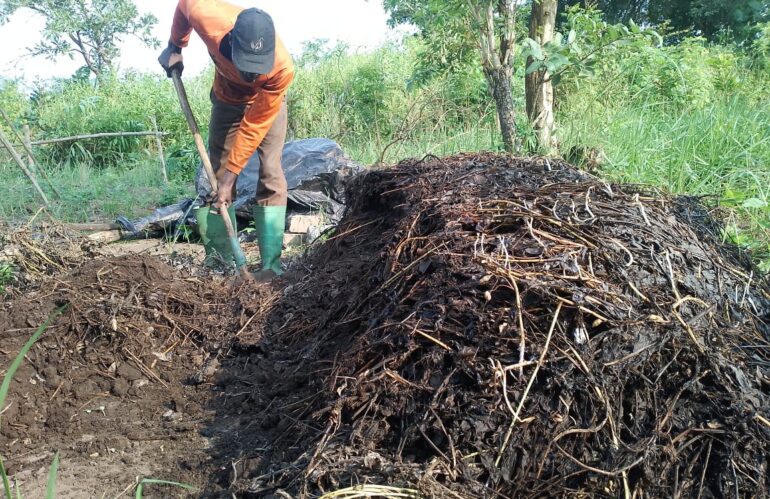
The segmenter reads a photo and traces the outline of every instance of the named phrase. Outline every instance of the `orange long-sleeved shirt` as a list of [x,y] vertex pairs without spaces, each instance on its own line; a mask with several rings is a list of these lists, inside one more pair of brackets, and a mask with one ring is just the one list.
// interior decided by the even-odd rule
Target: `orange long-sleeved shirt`
[[170,42],[179,47],[187,47],[192,29],[198,34],[205,44],[215,64],[214,93],[220,101],[231,104],[249,104],[236,136],[226,167],[231,172],[239,174],[253,153],[259,146],[272,125],[279,112],[282,101],[294,76],[294,69],[291,57],[279,37],[276,35],[275,65],[272,72],[266,75],[261,75],[251,84],[242,79],[240,73],[232,62],[222,55],[219,48],[222,40],[232,29],[239,14],[244,8],[219,0],[179,0],[174,17]]

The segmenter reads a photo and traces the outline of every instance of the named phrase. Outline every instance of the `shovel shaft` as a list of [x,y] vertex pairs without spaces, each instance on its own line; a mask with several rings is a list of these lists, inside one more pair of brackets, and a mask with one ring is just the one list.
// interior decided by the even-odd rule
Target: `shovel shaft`
[[218,183],[208,153],[206,149],[195,118],[189,103],[185,88],[178,70],[172,70],[172,79],[184,114],[194,138],[195,144],[202,161],[204,170],[214,192],[218,191]]
[[[189,102],[179,71],[175,69],[172,72],[172,79],[184,114],[193,137],[206,174],[213,192],[217,192],[218,188],[218,182],[211,163],[209,156],[202,139],[199,128],[191,108]],[[237,269],[244,277],[248,277],[249,275],[245,268],[246,260],[238,241],[234,225],[225,206],[220,211],[225,226],[232,250]]]

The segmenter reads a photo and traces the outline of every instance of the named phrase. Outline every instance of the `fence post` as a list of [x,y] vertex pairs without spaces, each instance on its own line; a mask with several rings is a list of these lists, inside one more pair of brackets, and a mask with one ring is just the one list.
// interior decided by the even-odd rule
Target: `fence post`
[[23,136],[24,146],[27,151],[28,163],[30,167],[34,167],[34,159],[32,155],[31,140],[31,133],[30,128],[28,124],[23,124]]
[[165,159],[163,149],[161,137],[158,128],[156,119],[154,115],[151,118],[153,129],[155,133],[155,139],[160,161],[162,175],[165,183],[168,184],[168,178]]
[[34,157],[34,152],[32,148],[30,128],[28,124],[23,124],[23,130],[22,145],[26,151],[28,159],[28,163],[31,171],[37,171],[45,180],[57,198],[61,199],[61,195],[48,176],[44,166],[36,161]]

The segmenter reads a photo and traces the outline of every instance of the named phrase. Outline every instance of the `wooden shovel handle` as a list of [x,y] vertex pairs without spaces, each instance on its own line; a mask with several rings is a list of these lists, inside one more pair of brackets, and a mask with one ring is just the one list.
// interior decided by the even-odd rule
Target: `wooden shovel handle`
[[[195,143],[205,171],[212,189],[215,194],[218,189],[218,182],[211,163],[188,99],[179,71],[175,68],[172,72],[172,79],[184,114],[194,138]],[[222,206],[220,213],[222,217],[229,240],[230,239],[237,266],[242,276],[249,278],[250,275],[243,266],[245,262],[245,258],[242,251],[237,242],[237,237],[234,225],[227,210],[227,206]]]

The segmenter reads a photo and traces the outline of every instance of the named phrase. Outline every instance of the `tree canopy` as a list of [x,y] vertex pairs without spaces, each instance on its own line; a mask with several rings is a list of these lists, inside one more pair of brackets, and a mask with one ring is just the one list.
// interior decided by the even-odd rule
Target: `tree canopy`
[[45,18],[45,26],[41,34],[42,38],[31,50],[32,55],[42,55],[52,59],[62,55],[81,58],[87,70],[98,77],[112,68],[114,61],[119,54],[118,44],[126,36],[135,36],[147,45],[157,46],[159,41],[151,35],[151,30],[157,21],[156,17],[149,13],[140,14],[132,0],[0,0],[0,23],[6,23],[11,15],[21,9],[27,9],[35,12]]
[[560,11],[569,6],[578,5],[585,7],[595,7],[604,12],[608,23],[627,23],[632,20],[640,24],[659,25],[667,22],[674,31],[683,31],[689,35],[697,35],[712,39],[719,34],[730,32],[738,36],[745,34],[747,27],[770,19],[770,2],[765,0],[590,0],[560,0]]
[[420,54],[421,64],[418,72],[427,77],[436,72],[446,70],[455,70],[466,67],[471,63],[475,63],[479,56],[475,32],[471,28],[473,21],[471,12],[466,6],[464,0],[383,0],[384,7],[389,16],[389,22],[391,26],[407,24],[416,27],[426,47]]

